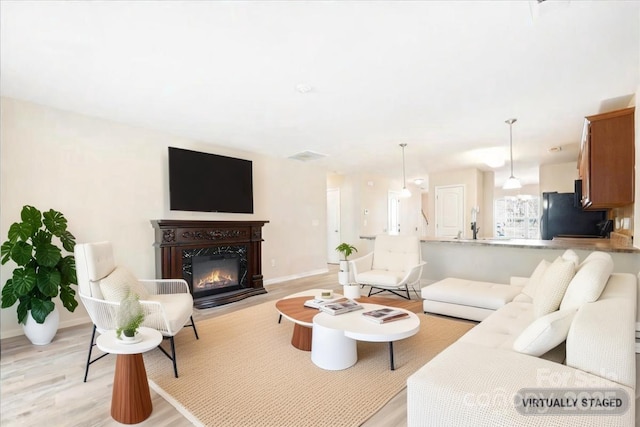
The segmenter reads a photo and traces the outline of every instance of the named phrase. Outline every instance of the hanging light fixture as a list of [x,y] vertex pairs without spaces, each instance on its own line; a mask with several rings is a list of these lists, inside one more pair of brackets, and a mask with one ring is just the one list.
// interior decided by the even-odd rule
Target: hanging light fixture
[[402,149],[403,161],[403,188],[401,193],[401,197],[411,197],[411,193],[406,187],[405,163],[405,156],[404,152],[405,148],[407,145],[406,143],[403,143],[399,144]]
[[512,135],[512,127],[513,123],[518,119],[513,118],[505,121],[505,123],[509,124],[510,132],[510,162],[511,174],[507,181],[504,184],[502,188],[507,190],[512,189],[517,189],[521,188],[521,184],[519,180],[514,177],[513,170],[513,158]]

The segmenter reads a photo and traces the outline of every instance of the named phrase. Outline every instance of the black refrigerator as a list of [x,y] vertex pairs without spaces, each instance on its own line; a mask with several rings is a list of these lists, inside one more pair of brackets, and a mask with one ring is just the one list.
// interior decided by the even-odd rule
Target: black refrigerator
[[607,219],[607,211],[584,211],[576,199],[574,193],[565,193],[549,192],[543,194],[543,211],[541,221],[541,239],[546,240],[550,240],[554,237],[558,236],[573,237],[606,237],[602,235],[602,225]]

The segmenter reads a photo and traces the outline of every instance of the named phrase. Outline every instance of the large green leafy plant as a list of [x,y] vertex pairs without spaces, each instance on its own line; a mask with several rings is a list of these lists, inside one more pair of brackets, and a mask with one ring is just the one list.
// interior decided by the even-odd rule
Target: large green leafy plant
[[[11,278],[7,280],[2,290],[2,308],[8,308],[19,302],[17,310],[18,322],[25,325],[29,309],[34,320],[38,323],[43,323],[48,315],[54,310],[55,305],[52,299],[59,295],[64,307],[73,312],[78,304],[75,298],[75,290],[70,286],[77,283],[75,261],[72,253],[75,246],[75,238],[67,229],[67,221],[61,213],[52,209],[43,213],[34,207],[27,205],[21,210],[21,221],[11,225],[8,232],[8,240],[1,245],[1,261],[3,265],[10,260],[18,264]],[[62,251],[53,240],[54,236],[58,239],[64,249],[72,254],[64,256]]]

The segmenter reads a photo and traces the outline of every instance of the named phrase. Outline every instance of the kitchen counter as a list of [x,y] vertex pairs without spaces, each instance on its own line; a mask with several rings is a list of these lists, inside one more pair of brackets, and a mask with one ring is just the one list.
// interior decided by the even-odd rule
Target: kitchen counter
[[[584,259],[593,251],[609,252],[614,260],[614,272],[638,274],[640,270],[640,249],[623,245],[616,240],[592,238],[562,238],[554,240],[538,240],[497,238],[493,239],[483,238],[477,240],[448,238],[422,237],[421,242],[422,259],[427,262],[423,270],[422,283],[424,285],[449,277],[498,283],[509,283],[511,276],[529,277],[541,260],[553,261],[567,249],[575,250],[580,259]],[[368,247],[359,249],[364,253],[373,249],[373,240],[376,236],[361,236]]]
[[[518,239],[502,238],[480,238],[476,240],[439,237],[422,237],[420,240],[425,243],[435,242],[436,243],[448,243],[456,245],[504,247],[537,249],[574,249],[590,251],[596,250],[607,252],[633,253],[640,254],[640,248],[636,248],[632,246],[627,246],[614,240],[597,238],[555,238],[551,240]],[[361,239],[374,240],[376,236],[360,236]]]
[[625,246],[609,239],[591,238],[555,238],[552,240],[546,240],[487,238],[483,238],[475,240],[471,239],[439,238],[433,237],[422,237],[421,242],[433,242],[457,244],[490,246],[519,248],[562,249],[596,250],[607,252],[636,253],[640,254],[640,249],[630,246]]

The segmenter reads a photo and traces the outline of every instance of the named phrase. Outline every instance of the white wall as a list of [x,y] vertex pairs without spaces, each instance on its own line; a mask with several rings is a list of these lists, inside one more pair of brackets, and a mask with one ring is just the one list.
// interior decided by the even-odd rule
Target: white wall
[[577,160],[573,162],[555,164],[541,165],[539,171],[539,189],[540,193],[547,192],[572,193],[575,191],[574,182],[578,177]]
[[[126,265],[140,277],[153,277],[155,273],[152,219],[172,219],[232,220],[253,219],[270,221],[263,229],[263,273],[266,283],[326,271],[326,173],[310,164],[292,160],[271,158],[233,150],[165,134],[71,113],[3,97],[1,101],[0,178],[0,240],[5,241],[9,225],[18,220],[22,205],[29,204],[41,210],[56,209],[68,218],[69,229],[79,242],[106,240],[113,242],[117,262]],[[254,201],[255,211],[254,215],[180,212],[171,212],[168,207],[168,181],[167,146],[186,148],[253,160],[254,171]],[[1,311],[1,338],[21,334],[21,329],[16,322],[15,306]],[[81,304],[73,314],[61,309],[61,327],[87,322],[88,318]],[[3,286],[16,265],[8,263],[0,268],[0,282]]]

